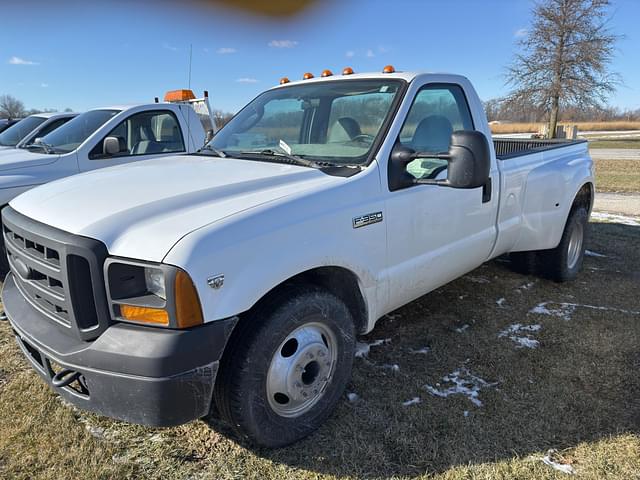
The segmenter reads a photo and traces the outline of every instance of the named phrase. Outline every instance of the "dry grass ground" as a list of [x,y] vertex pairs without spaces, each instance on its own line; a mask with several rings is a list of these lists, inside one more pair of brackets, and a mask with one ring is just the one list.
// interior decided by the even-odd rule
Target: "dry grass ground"
[[[561,124],[572,125],[577,125],[579,131],[612,131],[635,130],[640,130],[640,122],[614,121],[610,122],[560,122]],[[537,133],[542,125],[542,123],[503,123],[499,124],[491,124],[492,133],[497,134],[524,133]]]
[[610,160],[594,159],[596,170],[596,187],[598,191],[609,192],[622,192],[626,193],[635,192],[640,192],[640,161],[636,160]]
[[[242,478],[270,479],[329,478],[550,479],[567,477],[541,461],[548,449],[556,449],[553,459],[576,470],[578,479],[640,479],[640,303],[637,296],[640,283],[640,226],[593,223],[587,248],[604,256],[586,256],[584,271],[576,282],[560,284],[512,273],[506,260],[494,261],[383,318],[373,333],[359,341],[390,340],[371,349],[368,358],[357,358],[348,391],[359,396],[354,402],[344,399],[333,416],[315,435],[293,446],[275,451],[250,449],[235,442],[214,419],[165,430],[138,427],[83,413],[66,406],[47,388],[19,353],[6,322],[0,323],[0,479],[119,478],[195,479]],[[427,390],[444,395],[454,384],[442,378],[456,371],[470,383],[461,385],[469,395],[436,396]],[[519,347],[517,342],[536,344],[537,348]],[[531,328],[515,332],[515,324]],[[402,405],[417,396],[419,403]]]
[[589,142],[589,149],[640,149],[640,138],[633,138],[631,139],[602,139],[594,140]]

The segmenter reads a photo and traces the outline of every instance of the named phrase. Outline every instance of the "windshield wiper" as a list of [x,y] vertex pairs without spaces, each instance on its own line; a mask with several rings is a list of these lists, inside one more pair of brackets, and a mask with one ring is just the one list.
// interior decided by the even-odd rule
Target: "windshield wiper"
[[25,146],[24,148],[30,149],[31,148],[40,148],[44,150],[46,154],[51,154],[56,153],[55,148],[51,145],[41,141],[38,141]]
[[273,158],[286,159],[287,163],[314,168],[321,168],[322,166],[315,162],[298,156],[282,152],[276,151],[272,149],[263,149],[265,150],[253,151],[248,151],[240,152],[241,155],[252,155],[267,156]]
[[207,144],[197,151],[197,153],[200,153],[206,151],[210,151],[219,157],[224,158],[228,157],[227,156],[227,155],[223,150],[219,150]]

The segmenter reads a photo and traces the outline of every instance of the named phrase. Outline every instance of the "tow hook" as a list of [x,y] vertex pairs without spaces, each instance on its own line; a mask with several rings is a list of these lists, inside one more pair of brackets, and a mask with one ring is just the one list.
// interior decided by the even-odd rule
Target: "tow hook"
[[51,380],[52,385],[58,388],[61,388],[67,386],[77,380],[80,377],[81,373],[70,369],[63,369],[54,375]]
[[0,321],[6,321],[9,319],[4,311],[1,311],[0,314]]

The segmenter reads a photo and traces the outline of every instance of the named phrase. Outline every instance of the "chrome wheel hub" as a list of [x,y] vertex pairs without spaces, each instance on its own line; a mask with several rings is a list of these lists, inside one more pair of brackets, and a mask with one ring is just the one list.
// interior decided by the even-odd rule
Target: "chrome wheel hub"
[[574,268],[576,264],[577,264],[581,254],[583,241],[584,228],[581,223],[577,223],[571,233],[568,246],[567,259],[567,267],[570,269]]
[[266,390],[269,404],[273,411],[282,417],[297,417],[309,411],[323,395],[332,378],[335,368],[337,342],[333,333],[325,325],[318,323],[308,323],[293,331],[280,345],[272,357],[267,376]]

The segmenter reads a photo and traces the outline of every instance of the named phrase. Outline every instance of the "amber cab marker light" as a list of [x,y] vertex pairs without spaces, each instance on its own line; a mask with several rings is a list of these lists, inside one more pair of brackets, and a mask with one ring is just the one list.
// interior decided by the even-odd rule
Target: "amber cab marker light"
[[289,78],[287,77],[282,77],[279,82],[280,85],[285,84],[290,82]]
[[178,90],[168,91],[164,97],[164,102],[176,102],[192,100],[196,98],[192,90],[184,89],[180,89]]
[[308,72],[303,75],[303,79],[305,80],[314,78],[314,75],[312,73]]
[[322,71],[321,76],[322,77],[328,77],[333,75],[333,72],[332,74],[331,70],[326,69]]
[[187,328],[203,324],[202,310],[198,295],[191,279],[184,271],[180,270],[176,273],[175,286],[176,312],[176,322],[178,328]]
[[168,312],[163,309],[130,305],[122,304],[124,305],[120,305],[120,314],[122,318],[135,322],[167,326],[169,325],[169,319]]
[[353,69],[350,67],[345,67],[342,72],[342,75],[350,75],[354,73]]
[[395,72],[395,68],[391,65],[386,65],[383,69],[383,73],[393,73]]

